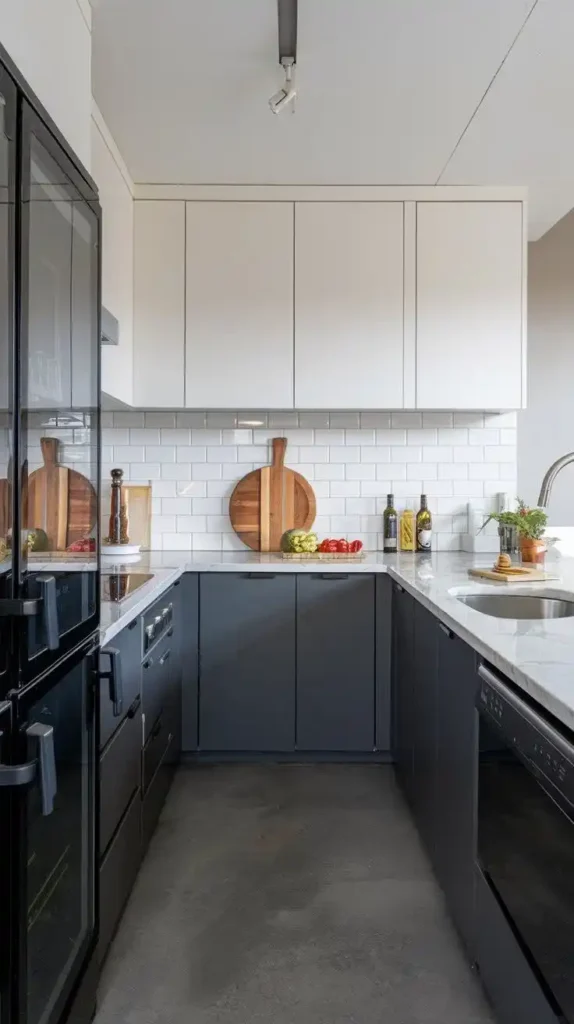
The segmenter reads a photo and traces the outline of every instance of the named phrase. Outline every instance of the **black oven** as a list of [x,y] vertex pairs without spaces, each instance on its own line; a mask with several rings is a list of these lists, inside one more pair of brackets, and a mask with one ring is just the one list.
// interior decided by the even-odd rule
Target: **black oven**
[[545,996],[555,1019],[566,1024],[574,1024],[574,738],[567,729],[548,720],[486,666],[480,665],[481,682],[478,697],[480,744],[478,783],[478,865]]

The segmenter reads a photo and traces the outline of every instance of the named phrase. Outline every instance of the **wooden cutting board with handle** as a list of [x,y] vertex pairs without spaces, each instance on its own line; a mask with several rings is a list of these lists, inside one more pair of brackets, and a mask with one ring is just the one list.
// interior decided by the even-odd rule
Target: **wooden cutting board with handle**
[[509,571],[489,569],[468,569],[468,575],[475,578],[481,578],[500,582],[509,583],[513,582],[520,583],[542,582],[550,580],[556,580],[561,578],[555,574],[533,568],[528,569]]
[[44,463],[43,467],[31,473],[28,479],[27,507],[24,511],[24,525],[29,529],[41,528],[47,534],[50,550],[64,550],[75,541],[88,537],[96,523],[97,516],[95,491],[90,481],[83,474],[58,464],[59,439],[43,437],[40,441]]
[[284,466],[287,443],[286,438],[274,438],[273,443],[273,460],[271,465],[251,472],[241,479],[236,486],[230,500],[229,513],[233,528],[244,543],[253,550],[268,551],[279,551],[281,536],[287,530],[295,528],[310,530],[316,515],[316,499],[312,488],[302,475]]

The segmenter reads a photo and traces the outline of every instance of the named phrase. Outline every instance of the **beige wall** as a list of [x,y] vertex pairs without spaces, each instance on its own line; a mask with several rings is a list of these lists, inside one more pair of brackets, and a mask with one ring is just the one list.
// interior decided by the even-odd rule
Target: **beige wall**
[[[528,298],[528,408],[518,417],[518,492],[529,503],[536,502],[542,477],[551,462],[564,453],[574,450],[574,209],[538,241],[529,245]],[[561,472],[554,485],[549,508],[551,526],[574,526],[574,464]]]

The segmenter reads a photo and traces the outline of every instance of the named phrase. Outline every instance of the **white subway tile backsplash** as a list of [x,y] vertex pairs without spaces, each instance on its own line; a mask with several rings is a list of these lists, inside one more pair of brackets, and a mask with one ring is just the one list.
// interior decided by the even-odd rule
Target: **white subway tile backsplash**
[[453,423],[453,412],[423,412],[422,420],[423,422],[423,428],[428,428],[432,427],[439,428],[452,427]]
[[[356,463],[360,462],[361,456],[361,449],[357,446],[331,446],[329,449],[329,461],[332,463]],[[368,449],[364,449],[366,452]]]
[[[222,476],[222,466],[218,464],[209,465],[195,461],[191,467],[191,476],[194,481],[220,480]],[[234,463],[232,478],[237,479],[237,467]]]
[[375,439],[376,433],[374,429],[356,429],[352,430],[346,430],[345,435],[345,441],[346,445],[353,445],[368,446],[373,445],[376,443]]
[[361,428],[390,428],[391,424],[391,413],[387,412],[362,412],[360,415]]
[[354,464],[352,463],[346,466],[346,480],[375,480],[375,464]]
[[345,477],[345,468],[344,464],[320,463],[315,465],[315,480],[343,481]]
[[[133,445],[158,445],[161,443],[176,443],[165,437],[160,437],[160,430],[153,428],[130,428],[129,433],[129,443]],[[163,431],[164,434],[170,433],[167,431]]]
[[233,412],[207,412],[207,416],[206,420],[207,428],[235,428],[237,425],[237,413]]
[[230,430],[223,430],[222,435],[222,444],[227,445],[233,444],[240,445],[249,445],[253,443],[253,431],[250,429],[232,429]]
[[391,460],[391,448],[388,446],[368,446],[361,449],[361,461],[365,463],[389,463]]
[[[103,420],[103,473],[108,491],[109,468],[120,464],[128,481],[152,482],[152,545],[160,550],[246,550],[232,531],[228,516],[229,497],[241,476],[271,462],[271,440],[278,435],[288,439],[286,462],[312,483],[317,499],[317,516],[314,527],[320,535],[337,534],[360,537],[368,550],[382,545],[382,514],[388,492],[393,492],[398,507],[417,506],[421,492],[426,492],[435,518],[435,546],[439,549],[455,549],[467,527],[467,502],[487,513],[495,507],[498,491],[516,494],[516,413],[450,412],[424,412],[271,411],[206,413],[201,411],[175,413],[155,411],[107,413]],[[81,450],[82,429],[66,433],[66,462]],[[40,416],[35,443],[40,464],[39,438],[46,432]]]
[[158,428],[174,428],[176,425],[176,413],[168,412],[160,412],[150,411],[145,413],[145,427]]
[[206,412],[178,412],[176,415],[176,427],[181,428],[204,428],[206,424]]
[[358,428],[360,423],[360,413],[356,412],[330,412],[330,426],[333,427],[354,428]]
[[391,447],[391,462],[413,463],[422,461],[422,448],[415,446],[407,446],[403,447]]

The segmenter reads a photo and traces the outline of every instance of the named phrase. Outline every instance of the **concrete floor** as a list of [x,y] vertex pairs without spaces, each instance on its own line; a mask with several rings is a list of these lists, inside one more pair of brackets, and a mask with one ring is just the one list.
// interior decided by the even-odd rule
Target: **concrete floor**
[[224,766],[180,769],[103,973],[97,1024],[387,1024],[493,1024],[477,980],[466,963],[390,767],[376,766]]

